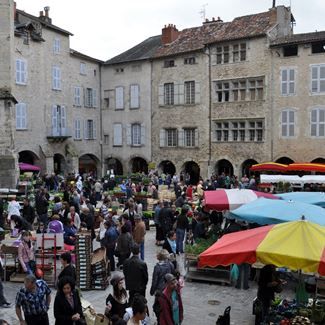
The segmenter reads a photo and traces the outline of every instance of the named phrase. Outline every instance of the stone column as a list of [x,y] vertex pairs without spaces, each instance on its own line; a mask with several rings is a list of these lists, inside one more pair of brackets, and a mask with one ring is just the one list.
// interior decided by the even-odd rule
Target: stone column
[[54,172],[54,157],[52,156],[48,156],[50,157],[46,157],[46,173],[49,174],[50,174]]

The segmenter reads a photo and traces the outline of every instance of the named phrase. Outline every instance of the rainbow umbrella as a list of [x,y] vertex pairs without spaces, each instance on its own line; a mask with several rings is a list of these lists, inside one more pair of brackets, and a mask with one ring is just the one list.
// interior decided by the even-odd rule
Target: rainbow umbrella
[[293,164],[289,164],[287,168],[287,171],[300,171],[317,172],[325,172],[325,164],[315,163],[291,163]]
[[199,267],[215,267],[219,265],[239,264],[246,263],[252,264],[256,262],[260,262],[264,264],[273,264],[279,267],[286,267],[292,270],[301,270],[307,272],[318,273],[325,276],[325,227],[303,220],[299,220],[275,225],[271,225],[224,235],[223,237],[199,256]]
[[270,162],[266,162],[264,163],[256,164],[251,166],[250,169],[252,171],[270,171],[285,172],[287,169],[288,165],[278,163]]

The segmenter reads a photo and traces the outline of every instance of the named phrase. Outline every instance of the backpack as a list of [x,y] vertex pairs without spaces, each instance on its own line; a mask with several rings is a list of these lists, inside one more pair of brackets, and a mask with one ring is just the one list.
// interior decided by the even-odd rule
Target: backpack
[[225,310],[223,315],[219,315],[217,322],[216,320],[216,325],[230,325],[230,314],[231,306],[228,306]]

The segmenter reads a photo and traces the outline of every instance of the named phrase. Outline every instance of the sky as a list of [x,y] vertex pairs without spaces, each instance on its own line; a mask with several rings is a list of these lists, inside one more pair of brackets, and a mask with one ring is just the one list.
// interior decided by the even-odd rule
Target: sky
[[[231,21],[236,17],[266,11],[272,7],[272,0],[115,0],[16,0],[18,8],[38,17],[40,11],[46,6],[50,7],[49,13],[53,24],[69,31],[75,35],[70,38],[70,47],[85,54],[101,60],[107,60],[125,51],[151,36],[161,34],[161,29],[167,24],[174,24],[180,30],[187,28],[201,25],[204,17],[210,19],[219,17],[224,21]],[[277,0],[275,4],[291,6],[296,22],[294,32],[299,33],[325,30],[325,0]]]

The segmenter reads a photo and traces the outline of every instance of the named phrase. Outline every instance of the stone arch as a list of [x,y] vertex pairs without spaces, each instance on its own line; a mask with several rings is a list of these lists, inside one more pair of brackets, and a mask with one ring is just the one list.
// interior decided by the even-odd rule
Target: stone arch
[[311,161],[311,163],[325,164],[325,159],[320,157],[317,158]]
[[248,177],[250,174],[250,167],[255,164],[259,164],[258,163],[256,160],[252,159],[249,159],[245,160],[242,164],[241,172],[243,177],[246,174]]
[[181,169],[182,173],[189,176],[188,180],[187,178],[187,183],[194,185],[195,185],[199,182],[200,176],[200,168],[199,164],[192,160],[191,160],[184,162],[184,163]]
[[86,153],[88,154],[84,154],[79,157],[79,174],[85,174],[83,173],[89,174],[95,178],[99,177],[100,164],[100,160],[94,154]]
[[19,159],[18,157],[18,162],[27,163],[33,165],[38,164],[39,160],[40,160],[38,156],[33,151],[29,150],[23,150],[18,153]]
[[291,158],[283,156],[283,157],[278,158],[275,162],[277,163],[284,164],[290,164],[295,162],[291,159]]
[[170,161],[168,160],[164,160],[163,162],[162,160],[158,166],[159,171],[164,173],[166,174],[170,174],[172,177],[176,172],[176,168],[174,164]]
[[229,160],[225,159],[220,159],[220,160],[216,162],[215,169],[215,173],[216,171],[217,175],[221,175],[223,173],[226,175],[232,176],[234,173],[234,168],[232,164]]
[[61,154],[59,153],[55,153],[53,157],[53,165],[54,173],[59,174],[65,174],[67,170],[67,166],[65,157]]
[[114,175],[123,175],[123,166],[122,162],[118,159],[113,157],[110,157],[106,159],[107,171],[113,170],[114,171]]
[[148,164],[146,160],[144,158],[136,156],[131,159],[129,164],[132,173],[143,172],[146,174],[148,173]]

